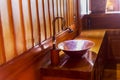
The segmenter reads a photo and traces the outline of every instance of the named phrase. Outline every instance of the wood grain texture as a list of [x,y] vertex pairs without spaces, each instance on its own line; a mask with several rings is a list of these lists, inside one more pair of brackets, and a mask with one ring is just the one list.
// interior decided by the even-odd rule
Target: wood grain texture
[[36,0],[31,0],[30,3],[31,7],[30,5],[31,9],[31,10],[32,24],[33,34],[34,46],[38,44],[39,44],[40,39],[40,35],[39,32],[40,31],[39,28],[40,23],[39,25],[38,15],[37,6],[38,8]]
[[22,0],[23,16],[24,22],[25,33],[26,43],[27,49],[30,49],[33,45],[33,40],[32,31],[31,18],[30,8],[29,4],[30,6],[29,0]]
[[3,37],[2,25],[1,22],[2,24],[1,19],[1,13],[0,15],[0,64],[2,64],[6,62],[5,50],[4,46]]
[[47,38],[46,39],[50,38],[51,37],[50,34],[50,24],[49,19],[50,21],[49,16],[49,10],[48,6],[49,8],[48,4],[48,0],[44,0],[44,9],[45,13],[44,11],[45,15],[45,20],[46,28],[46,32]]
[[[64,17],[67,21],[68,20],[66,14],[68,13],[66,4],[68,4],[74,9],[75,6],[76,8],[76,5],[70,5],[70,3],[72,4],[76,4],[77,3],[76,0],[73,0],[73,3],[71,2],[67,3],[69,1],[64,0],[0,0],[0,65],[1,63],[0,70],[0,80],[40,80],[41,76],[39,70],[40,66],[42,65],[44,61],[49,60],[43,57],[46,55],[46,51],[48,51],[50,50],[52,45],[52,41],[53,27],[52,22],[55,17],[60,16]],[[76,23],[71,26],[71,28],[75,31],[71,33],[68,33],[68,30],[62,32],[60,28],[61,22],[57,20],[56,25],[58,25],[60,26],[56,26],[57,36],[56,34],[57,40],[57,44],[62,41],[71,39],[76,38],[74,37],[78,35],[77,31],[78,32],[76,28],[77,24]],[[70,14],[72,14],[77,12],[71,11],[72,13]],[[71,19],[72,16],[69,15],[69,19]],[[69,21],[70,24],[72,24],[72,22]]]
[[49,17],[50,21],[50,24],[51,28],[50,26],[51,32],[50,33],[52,37],[53,33],[53,26],[52,22],[54,17],[54,7],[53,3],[54,5],[53,0],[49,0],[49,10],[50,14],[49,12],[50,18]]
[[67,5],[67,0],[64,0],[64,4],[63,2],[64,6],[63,5],[64,10],[64,17],[66,21],[66,25],[68,25],[67,16],[67,7],[66,3]]
[[41,44],[41,30],[40,26],[41,28],[40,23],[39,11],[39,7],[38,0],[36,0],[36,13],[38,24],[38,39],[39,37],[38,41],[39,39],[39,44]]
[[47,29],[45,16],[45,4],[44,0],[42,0],[42,4],[43,12],[43,17],[44,25],[45,37],[45,41],[47,38]]
[[21,54],[24,50],[25,52],[25,45],[24,40],[25,42],[24,36],[24,32],[23,28],[24,28],[22,23],[21,20],[20,6],[19,0],[12,0],[12,10],[14,17],[13,15],[14,27],[15,33],[14,37],[15,35],[16,45],[16,51],[17,49],[16,53],[19,54]]
[[20,11],[20,22],[21,26],[23,33],[22,31],[23,39],[23,43],[24,47],[23,45],[24,51],[27,50],[27,45],[25,35],[24,20],[23,15],[22,0],[19,0],[19,1],[20,9],[19,7]]
[[[38,0],[38,8],[39,14],[40,26],[40,32],[41,38],[41,42],[45,40],[45,33],[44,20],[42,19],[44,19],[43,15],[44,17],[43,12],[43,8],[42,4],[43,6],[42,1],[44,0]],[[41,36],[41,34],[42,34],[42,35]]]
[[[54,7],[53,8],[54,10],[54,17],[58,17],[58,0],[53,0],[54,5],[53,3]],[[59,20],[57,20],[55,25],[56,29],[55,28],[56,32],[57,34],[59,29],[59,24],[58,26],[59,22]]]
[[50,35],[51,38],[52,34],[52,22],[51,17],[52,19],[50,12],[51,12],[50,7],[51,6],[50,3],[51,0],[48,0],[48,13],[49,19],[49,23]]
[[1,14],[2,27],[3,33],[4,46],[5,50],[6,61],[7,61],[15,57],[16,54],[15,43],[14,37],[15,39],[14,34],[13,28],[12,13],[10,0],[0,0]]
[[[70,8],[69,7],[70,11],[69,13],[70,15],[70,26],[74,21],[74,12],[73,14],[74,10],[74,6],[73,8],[74,4],[74,1],[72,0],[70,0],[70,4],[69,2]],[[71,16],[72,16],[72,17],[71,18]]]
[[[1,18],[0,22],[0,30],[1,28],[0,34],[1,40],[0,38],[1,52],[1,63],[8,61],[18,56],[19,55],[21,55],[26,51],[37,45],[42,44],[42,42],[43,42],[52,37],[53,33],[53,26],[52,22],[54,18],[58,16],[60,17],[64,17],[66,21],[66,26],[71,26],[71,24],[73,24],[71,20],[73,17],[74,16],[70,14],[74,14],[75,12],[71,10],[70,12],[70,8],[73,9],[77,6],[75,5],[70,5],[77,3],[73,0],[74,1],[64,0],[0,0],[0,14]],[[62,33],[61,26],[61,20],[57,20],[56,23],[55,27],[56,29],[56,34],[59,34],[61,31]],[[66,37],[62,39],[60,40],[69,39],[69,37]],[[68,34],[67,32],[66,34]]]
[[[39,46],[41,45],[36,46],[17,57],[6,63],[2,65],[1,64],[0,71],[0,80],[8,80],[6,79],[13,80],[17,80],[15,79],[24,80],[39,80],[41,77],[40,72],[38,72],[41,66],[42,65],[44,65],[42,64],[50,58],[45,58],[47,53],[51,48],[52,44],[52,39],[48,39],[50,40],[47,40],[41,43],[43,45]],[[57,36],[58,43],[65,40],[69,39],[73,39],[76,35],[77,34],[76,31],[77,33],[76,29],[75,32],[70,34],[66,31],[60,35]],[[12,71],[12,75],[11,73]],[[64,37],[65,36],[67,37]]]

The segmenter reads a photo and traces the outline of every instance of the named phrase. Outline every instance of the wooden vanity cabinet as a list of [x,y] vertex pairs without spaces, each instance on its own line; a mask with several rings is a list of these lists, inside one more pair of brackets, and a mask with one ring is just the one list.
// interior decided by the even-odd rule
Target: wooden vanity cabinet
[[110,62],[111,60],[111,63],[114,62],[112,63],[116,62],[120,62],[120,30],[116,30],[112,31],[108,31],[107,33],[108,39],[108,55],[107,53],[108,61],[106,62]]
[[92,30],[94,31],[84,31],[77,37],[74,39],[87,39],[91,40],[95,42],[95,47],[94,45],[92,49],[91,47],[90,53],[87,53],[87,56],[76,61],[69,59],[69,58],[65,60],[66,61],[62,63],[62,66],[60,63],[60,65],[56,67],[52,67],[49,62],[49,61],[44,64],[40,69],[42,76],[42,80],[101,80],[104,67],[105,62],[106,60],[105,55],[107,51],[106,48],[107,48],[106,45],[107,47],[106,41],[107,39],[106,38],[105,31],[101,30],[94,30],[96,31]]
[[93,74],[93,80],[101,80],[103,75],[104,67],[104,66],[106,63],[106,58],[107,54],[106,56],[107,50],[107,39],[106,35],[105,35],[102,43],[97,57],[94,67]]

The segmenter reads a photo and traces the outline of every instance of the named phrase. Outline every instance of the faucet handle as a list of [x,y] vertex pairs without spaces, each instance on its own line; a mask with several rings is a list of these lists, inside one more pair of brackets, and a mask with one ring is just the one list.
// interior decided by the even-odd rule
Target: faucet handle
[[70,33],[74,31],[69,27],[67,27],[66,30],[68,30],[69,34]]
[[74,31],[70,28],[66,28],[70,31],[67,31],[70,33]]
[[67,26],[63,25],[62,26],[62,30],[66,30],[67,28]]
[[70,33],[74,31],[69,27],[62,27],[62,30],[68,30],[69,34]]

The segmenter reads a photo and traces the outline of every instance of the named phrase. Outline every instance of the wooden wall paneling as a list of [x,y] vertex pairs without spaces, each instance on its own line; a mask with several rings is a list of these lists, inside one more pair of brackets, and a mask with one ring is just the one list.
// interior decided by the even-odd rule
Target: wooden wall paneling
[[[81,4],[80,0],[77,0],[77,13],[79,17],[80,19],[82,15],[81,14]],[[86,1],[86,5],[88,2],[89,1]],[[88,9],[87,10],[86,12],[88,13]],[[87,7],[88,8],[88,4]]]
[[69,9],[68,7],[69,11],[69,25],[71,25],[72,24],[71,19],[72,15],[71,17],[71,8],[72,10],[71,0],[68,0],[69,4]]
[[2,64],[6,62],[5,50],[4,46],[3,33],[2,29],[1,16],[1,12],[0,14],[0,64]]
[[[48,2],[48,0],[46,0],[46,2],[43,1],[45,0],[4,0],[0,0],[0,12],[1,18],[0,22],[3,24],[0,23],[0,47],[1,49],[1,44],[3,49],[2,54],[3,62],[12,59],[12,60],[5,64],[1,66],[0,71],[1,76],[0,77],[1,80],[39,80],[40,76],[37,74],[39,74],[38,70],[38,62],[36,61],[40,61],[39,67],[39,69],[43,62],[42,61],[42,60],[45,61],[43,56],[45,55],[46,51],[50,50],[48,47],[50,46],[51,40],[46,40],[48,35],[46,33],[47,29],[46,23],[48,23],[45,16],[46,16],[46,7],[44,3],[50,4],[49,6],[48,4],[48,17],[51,17],[47,20],[51,23],[55,15],[57,16],[60,15],[59,12],[59,7],[60,5],[62,6],[63,4],[63,7],[61,7],[62,16],[64,16],[67,20],[66,16],[67,12],[66,5],[66,0],[61,0],[61,4],[59,5],[59,2],[58,2],[54,0],[49,0],[49,3]],[[60,42],[69,39],[73,39],[76,35],[76,31],[72,33],[69,33],[66,31],[58,37],[57,38],[57,42]],[[46,41],[47,42],[42,44],[46,44],[50,45],[43,49],[39,46],[33,48],[29,50],[26,49],[32,48],[35,40],[35,44],[37,44],[39,40],[40,42],[44,41],[45,39]],[[17,54],[15,53],[21,54],[22,52],[22,51],[26,51],[26,52],[16,58],[14,58]],[[57,6],[56,9],[54,9],[55,7],[52,6]],[[56,27],[56,30],[58,30],[58,27]],[[53,1],[55,1],[54,5],[53,2]],[[49,11],[50,9],[50,13],[49,15]],[[20,38],[20,42],[19,44],[19,40]],[[11,75],[11,71],[13,72]],[[23,44],[20,45],[20,43],[21,43]],[[49,8],[52,7],[52,9]],[[12,1],[12,6],[11,4]],[[65,14],[62,13],[64,13],[65,11]],[[20,37],[19,39],[18,36]],[[1,55],[1,50],[0,53]],[[65,1],[65,5],[64,3]],[[3,33],[3,37],[2,35]],[[20,50],[19,48],[20,46]],[[4,51],[5,49],[5,53]]]
[[38,44],[39,44],[40,39],[39,32],[40,31],[39,28],[39,22],[38,17],[38,13],[37,9],[38,11],[37,7],[38,7],[36,0],[31,0],[30,4],[31,2],[30,6],[31,4],[31,8],[32,22],[33,32],[34,46]]
[[50,22],[49,19],[50,21],[49,17],[50,19],[49,14],[49,7],[48,9],[49,4],[48,6],[49,2],[48,0],[44,0],[44,6],[45,18],[46,29],[47,39],[50,38]]
[[39,39],[37,40],[39,40],[39,44],[41,44],[41,32],[40,23],[39,10],[39,2],[40,1],[36,0],[36,11],[38,12],[36,12],[38,24],[38,35]]
[[51,28],[51,35],[53,35],[53,26],[52,22],[54,17],[54,1],[53,0],[49,0],[49,4],[50,16]]
[[[60,28],[60,24],[59,26],[60,20],[59,18],[56,22],[56,26],[58,31],[57,30],[57,34],[61,31],[59,30]],[[61,17],[59,15],[59,9],[58,4],[58,0],[56,0],[56,4],[55,2],[56,5],[57,15],[57,17]]]
[[10,0],[0,0],[1,15],[2,27],[3,33],[4,45],[5,51],[6,61],[10,60],[11,59],[17,55],[16,53],[15,44],[14,31],[13,26],[13,22],[12,18],[13,14],[12,16],[11,4]]
[[39,6],[39,2],[40,1],[36,0],[36,11],[38,12],[36,12],[38,24],[38,34],[39,40],[39,44],[41,44],[41,32],[40,23],[39,10],[38,6],[39,8],[38,4]]
[[61,7],[62,3],[61,4],[62,0],[61,0],[58,1],[59,6],[57,7],[61,8],[59,10],[59,14],[62,18],[62,10],[61,12],[62,8],[61,10],[62,6]]
[[70,0],[67,0],[67,15],[68,27],[70,24]]
[[13,15],[14,17],[12,10],[12,5],[11,0],[9,0],[7,1],[8,9],[8,13],[10,26],[11,34],[13,39],[13,43],[14,53],[14,57],[18,55],[17,51],[16,50],[16,42],[15,38],[16,40],[14,27],[13,20]]
[[64,0],[60,0],[61,2],[61,16],[64,17]]
[[22,0],[23,16],[24,22],[25,34],[24,34],[26,39],[26,43],[27,49],[30,49],[33,45],[33,37],[32,33],[33,33],[32,29],[31,16],[30,8],[30,4],[29,0]]
[[31,0],[28,0],[28,9],[30,16],[30,26],[31,24],[30,28],[31,26],[31,30],[32,42],[32,48],[34,45],[34,41],[33,30],[33,26],[32,19],[31,6]]
[[66,17],[66,21],[67,27],[69,25],[68,18],[69,11],[68,8],[68,0],[66,0],[66,5],[65,3],[66,8],[65,6],[66,10],[65,12],[67,13],[65,13]]
[[62,17],[64,17],[66,22],[65,26],[68,26],[68,22],[67,19],[68,21],[67,16],[66,14],[68,13],[67,9],[67,7],[66,3],[67,5],[67,0],[61,0],[61,13]]
[[73,7],[71,11],[73,16],[72,19],[73,23],[74,21],[74,1],[70,0],[73,2],[71,3]]
[[41,42],[45,40],[45,35],[46,37],[45,33],[44,20],[42,19],[44,19],[43,15],[43,11],[42,0],[38,0],[38,8],[39,14],[40,26],[40,31],[41,35],[40,33],[41,38]]
[[[59,0],[60,4],[60,13],[61,17],[65,18],[64,15],[64,0]],[[61,32],[62,30],[61,26],[62,22],[60,22],[60,26],[61,30],[60,28]]]
[[23,26],[21,22],[20,9],[20,5],[19,0],[11,0],[12,6],[13,19],[14,23],[14,27],[15,35],[14,34],[15,38],[16,42],[15,40],[16,44],[16,50],[17,54],[20,54],[25,51],[24,37],[24,31],[22,27],[23,27]]
[[72,24],[74,21],[74,17],[73,19],[74,15],[74,9],[73,11],[74,5],[73,6],[74,2],[73,0],[70,0],[70,10],[69,8],[70,12],[70,23]]
[[24,46],[23,45],[24,51],[27,50],[27,45],[25,44],[27,44],[26,42],[25,29],[24,23],[23,12],[22,4],[22,0],[19,0],[19,4],[20,14],[20,22],[22,30],[21,29],[22,32],[23,42],[22,42]]
[[[58,17],[58,5],[57,1],[59,0],[53,0],[54,2],[53,6],[54,4],[54,9],[53,7],[54,11],[54,17]],[[56,33],[58,33],[58,28],[59,30],[58,25],[58,21],[59,23],[58,19],[55,23],[57,23],[55,25],[56,31],[55,29]]]
[[43,12],[43,17],[44,25],[45,37],[45,41],[47,38],[47,29],[46,25],[45,12],[45,5],[44,0],[42,0],[42,4]]
[[49,18],[49,22],[50,34],[50,38],[52,35],[52,26],[51,23],[52,25],[51,20],[51,14],[50,5],[50,1],[52,0],[48,0],[48,12]]
[[[61,12],[61,0],[58,0],[58,16],[61,17],[62,17]],[[59,33],[61,30],[61,23],[62,23],[60,19],[58,24],[59,26]]]
[[[45,64],[43,63],[49,60],[49,55],[46,56],[46,54],[50,49],[48,45],[46,48],[42,49],[42,47],[38,46],[36,47],[35,45],[35,47],[27,51],[21,55],[14,59],[13,59],[9,62],[8,62],[0,67],[0,80],[41,80],[38,78],[42,78],[42,76],[38,74],[40,74],[39,70],[40,72],[40,69],[41,65]],[[75,36],[76,32],[70,33],[69,34],[66,30],[65,32],[58,36],[57,37],[57,41],[60,42],[61,42],[61,40],[63,41],[67,39],[73,39]],[[50,44],[51,42],[51,40],[47,40],[45,44],[42,45]],[[46,57],[48,58],[45,58]]]
[[41,38],[41,42],[45,40],[46,36],[45,31],[45,26],[44,28],[45,24],[44,20],[44,16],[43,12],[44,14],[43,9],[43,0],[38,0],[38,4],[39,14],[40,26]]
[[65,4],[67,4],[66,0],[64,0],[63,8],[64,6],[63,10],[64,9],[63,13],[64,11],[64,17],[66,21],[66,25],[68,25],[67,20],[67,15],[66,17],[67,11],[67,5]]
[[74,7],[74,16],[77,16],[77,0],[74,0],[74,5],[73,3]]
[[[54,15],[57,16],[63,16],[63,9],[65,13],[64,15],[66,16],[68,9],[70,13],[70,10],[68,8],[70,7],[69,3],[71,2],[67,0],[54,0],[48,1],[46,0],[44,3],[44,0],[40,1],[42,2],[40,3],[39,4],[40,0],[34,1],[36,0],[26,0],[28,1],[22,0],[11,0],[5,1],[1,0],[1,4],[3,2],[7,5],[4,5],[4,7],[7,6],[6,9],[7,12],[4,14],[4,12],[3,11],[1,15],[6,15],[9,19],[7,23],[11,24],[10,25],[10,29],[4,29],[10,31],[12,35],[13,45],[12,43],[14,50],[14,55],[21,54],[22,52],[26,50],[26,45],[28,49],[32,47],[33,47],[34,41],[35,39],[35,44],[38,44],[40,40],[41,41],[47,39],[47,35],[49,38],[51,34],[46,33],[49,32],[51,28],[46,26],[48,22],[51,26],[53,25],[49,23],[52,22]],[[8,32],[3,32],[3,36],[6,33]],[[3,8],[1,5],[1,10],[3,10]],[[49,6],[53,8],[51,9],[49,9]],[[69,14],[68,19],[69,20],[70,16]],[[55,30],[58,30],[57,33],[60,29],[61,28]],[[58,28],[59,26],[61,24],[58,24]],[[41,32],[42,30],[43,34],[39,32]],[[36,18],[39,16],[39,19]],[[58,23],[61,23],[59,20]],[[41,27],[43,28],[41,31]],[[38,12],[39,14],[37,17]],[[9,15],[11,15],[13,16],[8,16]],[[38,37],[41,36],[42,34],[42,37]],[[45,6],[46,4],[47,6],[47,7]],[[38,23],[41,22],[41,24]],[[2,24],[5,25],[7,25],[6,24]],[[43,38],[42,39],[42,40],[39,39]],[[41,4],[43,5],[38,5]],[[8,8],[9,5],[9,10]],[[39,9],[42,8],[41,10]],[[2,19],[3,21],[3,16]],[[11,4],[12,1],[12,5]],[[54,5],[53,3],[54,1]],[[63,8],[62,6],[63,4]],[[12,8],[10,7],[12,6]],[[42,15],[42,19],[41,17]],[[69,22],[71,21],[67,21]],[[49,10],[46,10],[47,9]],[[48,18],[50,19],[47,19]],[[7,13],[8,12],[8,14]]]

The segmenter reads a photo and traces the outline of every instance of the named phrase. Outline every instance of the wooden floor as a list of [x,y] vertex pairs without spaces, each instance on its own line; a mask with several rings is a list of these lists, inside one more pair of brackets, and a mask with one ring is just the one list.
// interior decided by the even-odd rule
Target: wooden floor
[[101,80],[120,80],[120,64],[116,64],[112,65],[108,67],[105,69],[104,68],[104,72],[103,79]]

